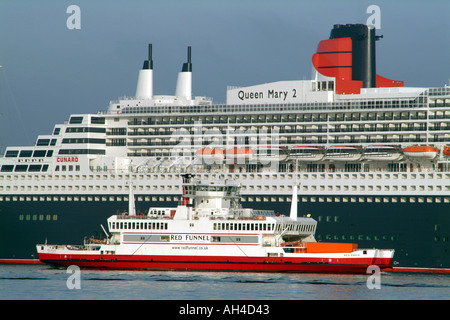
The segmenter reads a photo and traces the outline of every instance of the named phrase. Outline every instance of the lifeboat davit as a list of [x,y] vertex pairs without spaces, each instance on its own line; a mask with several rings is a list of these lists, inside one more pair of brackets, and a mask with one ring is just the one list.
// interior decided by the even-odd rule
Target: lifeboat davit
[[423,146],[413,145],[415,146],[410,146],[405,148],[403,151],[404,154],[412,158],[429,159],[434,159],[437,155],[439,152],[438,148],[429,146]]
[[326,157],[325,155],[326,160],[335,161],[358,161],[362,159],[363,153],[362,149],[360,147],[352,146],[347,146],[343,145],[341,146],[337,145],[329,147],[326,151]]
[[311,146],[294,146],[294,147],[290,149],[289,156],[291,159],[301,161],[322,161],[325,155],[325,149],[321,147]]
[[399,147],[395,146],[381,145],[371,145],[364,149],[364,157],[366,160],[379,161],[396,161],[401,159],[402,155],[402,151]]

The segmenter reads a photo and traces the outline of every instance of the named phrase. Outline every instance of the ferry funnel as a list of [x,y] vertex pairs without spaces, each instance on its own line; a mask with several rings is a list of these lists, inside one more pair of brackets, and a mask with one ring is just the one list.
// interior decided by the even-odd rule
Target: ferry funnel
[[178,78],[177,82],[176,91],[175,95],[179,98],[183,98],[189,100],[193,99],[192,98],[192,73],[191,52],[191,48],[192,47],[188,46],[188,51],[187,62],[183,64],[182,71],[178,74]]
[[137,87],[136,92],[136,98],[141,99],[152,99],[153,95],[153,71],[152,48],[152,44],[148,44],[148,60],[145,60],[142,68],[139,72]]

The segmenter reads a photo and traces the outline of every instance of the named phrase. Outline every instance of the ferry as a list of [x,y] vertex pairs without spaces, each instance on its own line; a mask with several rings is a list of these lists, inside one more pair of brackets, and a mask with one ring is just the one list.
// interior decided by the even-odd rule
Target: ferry
[[[293,186],[291,209],[289,216],[277,214],[273,211],[245,209],[240,205],[239,185],[224,180],[203,182],[186,173],[183,177],[183,198],[181,204],[176,207],[166,208],[150,208],[147,215],[137,215],[131,204],[128,214],[112,215],[107,221],[109,232],[104,240],[90,238],[81,245],[62,245],[36,244],[39,259],[44,263],[65,267],[75,265],[83,268],[151,270],[216,271],[267,272],[355,273],[367,273],[368,268],[378,267],[381,271],[391,269],[394,250],[360,249],[355,243],[336,243],[316,242],[314,236],[318,222],[309,217],[297,217],[297,186]],[[134,202],[132,194],[129,201]]]
[[[35,245],[46,238],[54,243],[75,243],[87,233],[97,236],[103,232],[99,226],[113,213],[119,214],[128,207],[130,188],[135,193],[137,211],[146,212],[149,207],[175,207],[182,198],[182,175],[191,173],[203,179],[234,180],[241,185],[240,200],[244,208],[288,212],[292,196],[290,188],[296,181],[301,183],[298,200],[303,215],[309,213],[318,223],[315,238],[320,242],[357,242],[362,248],[395,248],[394,266],[409,268],[450,268],[450,108],[450,87],[407,87],[402,80],[391,80],[377,73],[375,59],[376,29],[362,24],[335,24],[311,52],[312,77],[308,80],[279,81],[248,86],[230,86],[226,88],[226,103],[219,105],[206,96],[195,96],[192,91],[193,58],[191,46],[177,76],[175,93],[159,94],[153,92],[153,55],[151,44],[141,69],[137,73],[136,94],[112,101],[100,111],[86,114],[74,113],[54,126],[51,131],[38,136],[33,146],[7,146],[0,161],[0,261],[37,261]],[[375,155],[374,145],[401,149],[402,157],[383,157],[389,153]],[[298,146],[324,149],[323,153],[312,151],[308,162],[300,154]],[[412,146],[434,149],[421,154],[408,152]],[[380,52],[390,59],[401,61],[401,54]],[[264,147],[272,158],[261,159]]]

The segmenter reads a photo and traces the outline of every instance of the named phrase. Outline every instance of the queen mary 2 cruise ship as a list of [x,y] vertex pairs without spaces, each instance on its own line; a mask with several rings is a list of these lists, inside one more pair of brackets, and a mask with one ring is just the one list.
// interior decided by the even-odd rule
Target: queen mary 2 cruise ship
[[[289,212],[293,187],[298,188],[298,216],[312,216],[318,223],[316,238],[319,242],[358,242],[361,248],[395,248],[394,267],[448,269],[450,263],[450,87],[431,88],[405,87],[403,81],[391,80],[376,73],[375,44],[380,38],[372,27],[360,24],[334,25],[328,39],[319,42],[316,52],[311,48],[313,72],[312,80],[280,81],[244,87],[227,87],[226,104],[213,104],[210,98],[192,96],[192,74],[191,47],[177,79],[175,95],[154,95],[152,45],[138,77],[136,95],[111,102],[106,110],[90,114],[74,114],[54,127],[53,132],[38,136],[34,146],[8,146],[0,160],[0,259],[4,262],[37,259],[36,243],[76,243],[85,237],[102,235],[102,223],[112,214],[120,214],[127,210],[129,195],[134,194],[137,211],[146,215],[150,207],[174,207],[182,198],[182,175],[190,173],[203,180],[232,180],[241,185],[240,199],[244,208]],[[401,63],[401,56],[390,55]]]

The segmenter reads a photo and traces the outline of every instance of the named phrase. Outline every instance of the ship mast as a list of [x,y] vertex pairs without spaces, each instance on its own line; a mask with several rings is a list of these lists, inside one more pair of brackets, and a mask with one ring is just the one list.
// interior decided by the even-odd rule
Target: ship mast
[[129,200],[128,202],[129,206],[128,210],[129,216],[135,216],[136,214],[135,200],[134,196],[133,185],[132,183],[129,183]]

